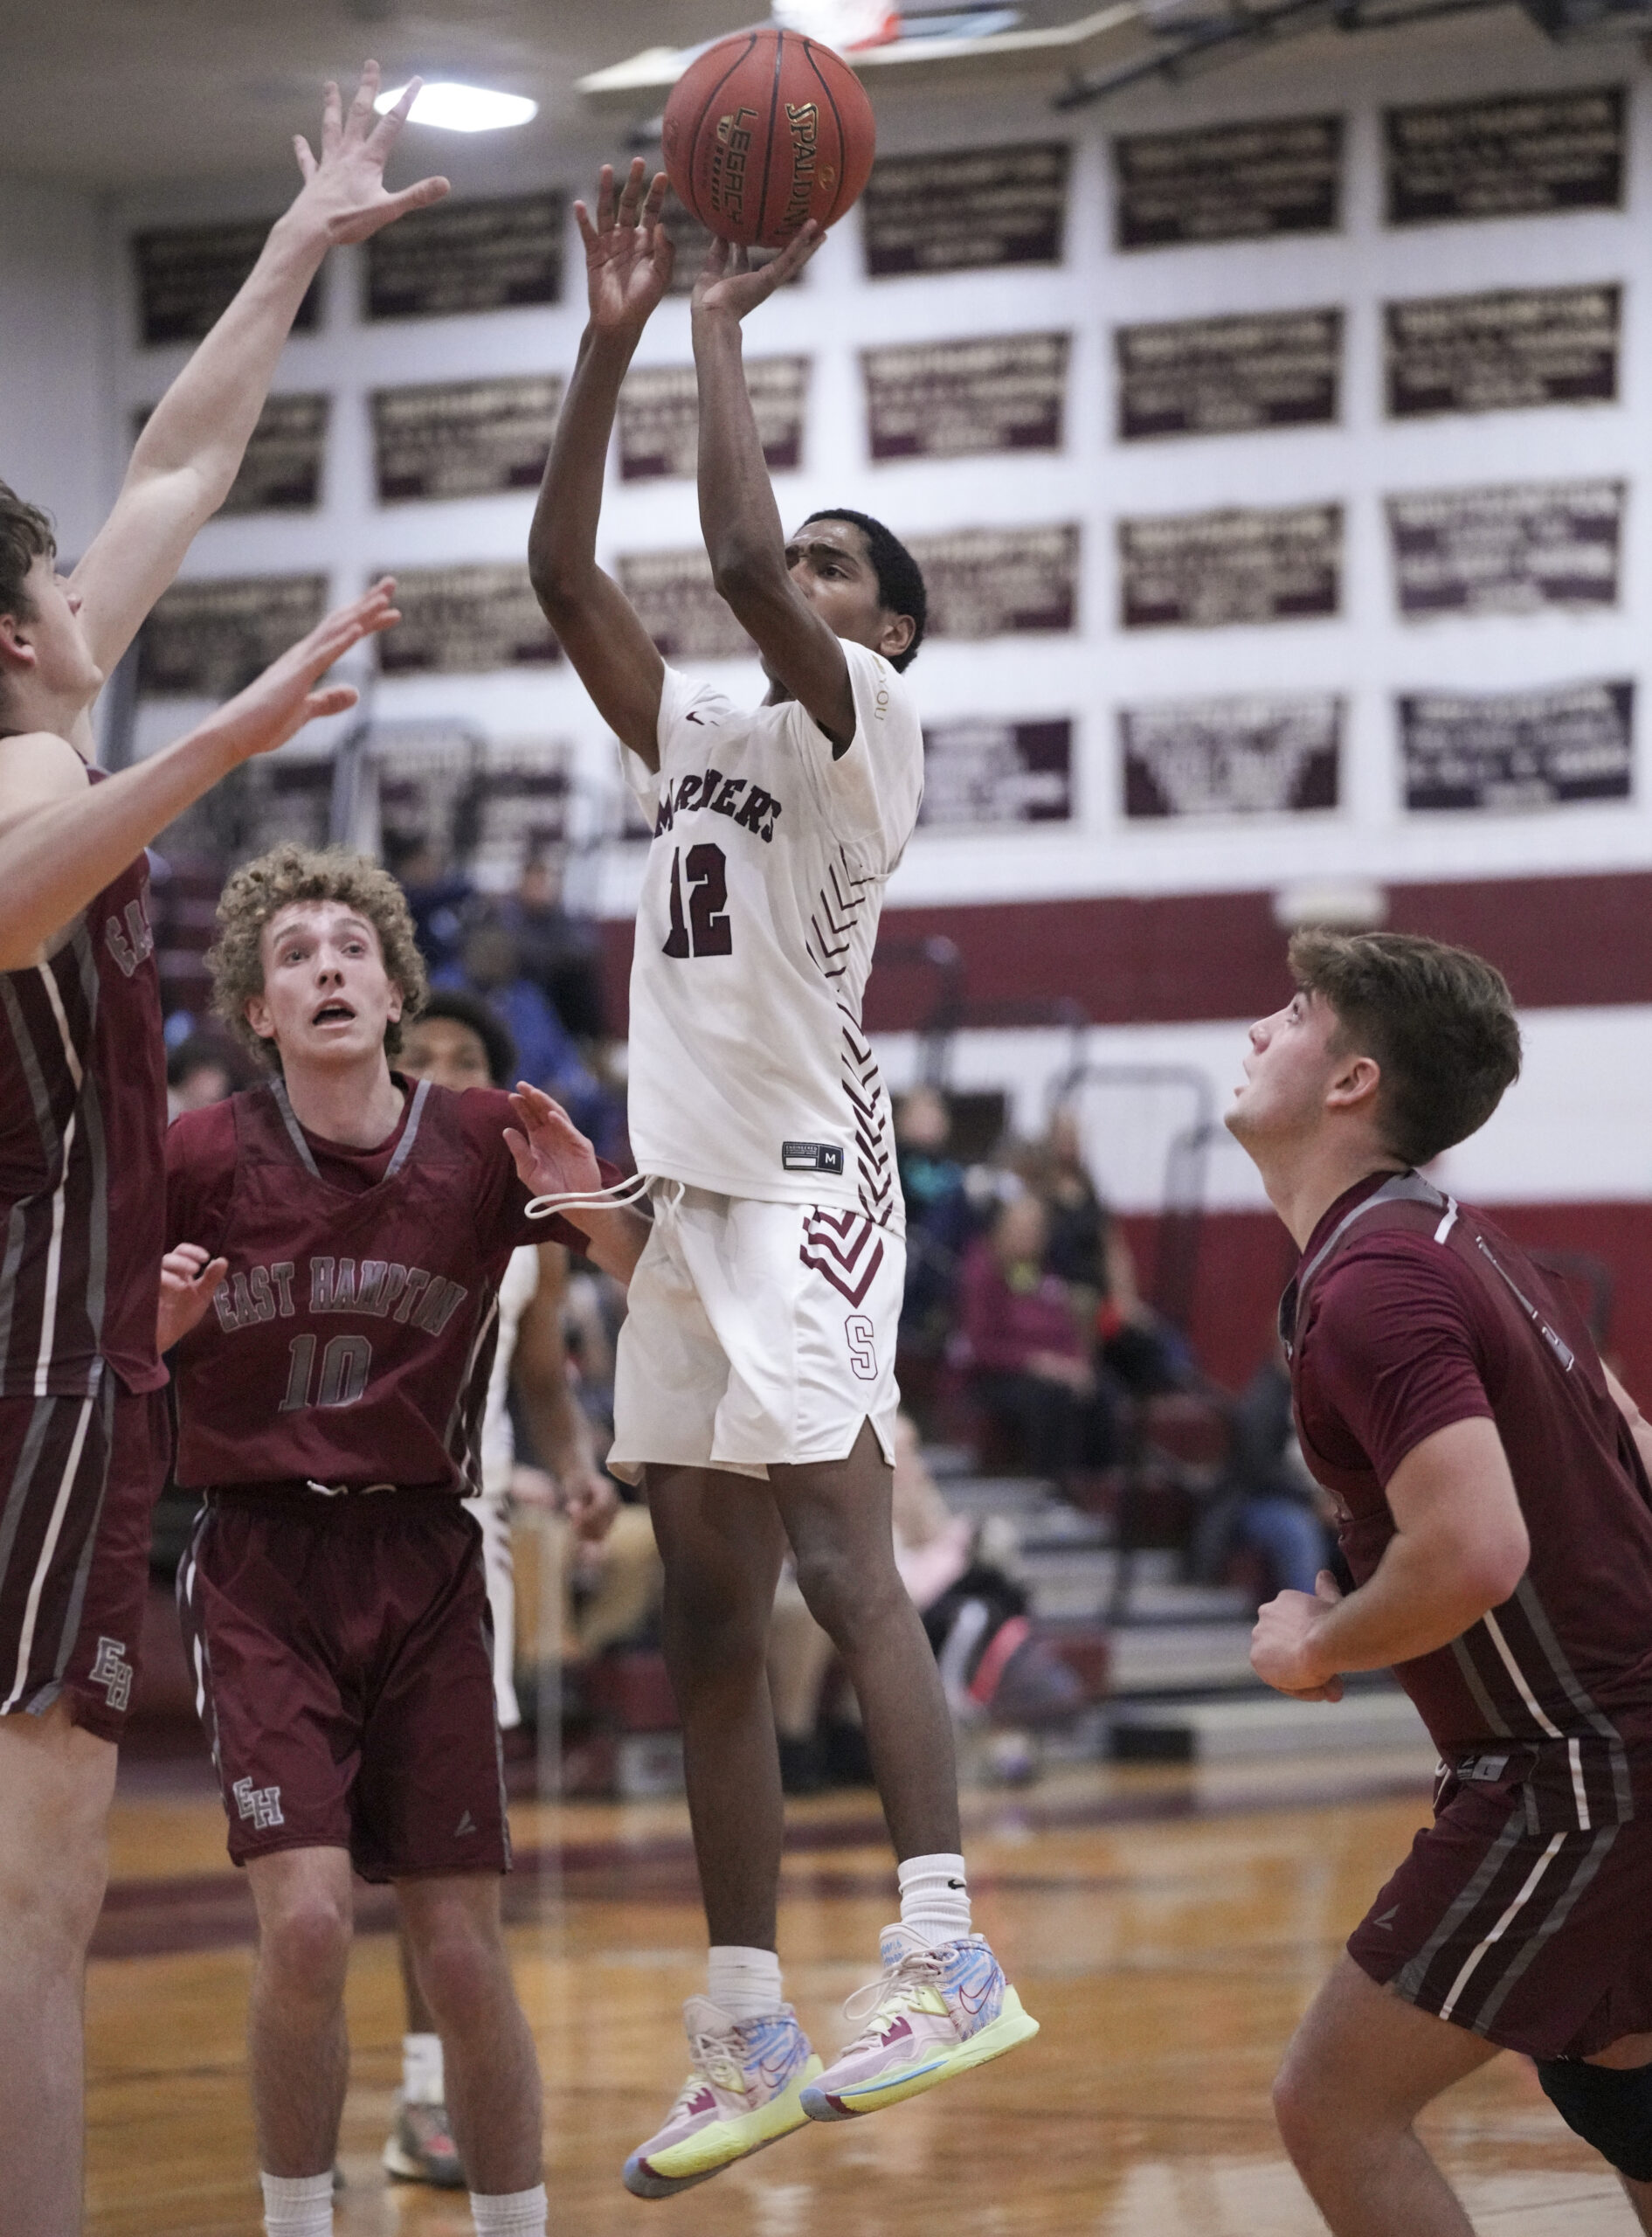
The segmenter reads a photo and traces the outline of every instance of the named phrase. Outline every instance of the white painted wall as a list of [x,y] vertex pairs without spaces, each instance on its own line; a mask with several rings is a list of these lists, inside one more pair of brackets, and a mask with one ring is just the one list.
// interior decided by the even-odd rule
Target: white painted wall
[[[912,676],[924,717],[1072,715],[1076,720],[1080,812],[1071,828],[918,836],[890,894],[895,904],[1277,885],[1310,875],[1433,877],[1640,866],[1652,858],[1652,793],[1642,781],[1634,803],[1529,814],[1407,816],[1400,807],[1391,698],[1406,687],[1487,689],[1629,674],[1642,679],[1652,610],[1652,516],[1635,472],[1652,441],[1652,290],[1642,280],[1652,210],[1652,79],[1629,44],[1562,52],[1504,12],[1395,35],[1323,40],[1178,87],[1155,87],[1067,120],[1028,93],[995,102],[932,92],[881,111],[881,146],[891,151],[1070,133],[1075,155],[1066,267],[867,282],[853,215],[828,239],[801,287],[764,308],[750,326],[750,352],[807,350],[815,359],[805,463],[778,492],[788,519],[830,501],[867,508],[902,532],[1080,518],[1085,533],[1081,627],[1071,636],[928,646]],[[342,596],[380,567],[520,556],[532,503],[527,496],[378,509],[372,499],[366,395],[381,383],[570,367],[584,314],[577,285],[561,308],[364,327],[356,254],[335,257],[322,330],[288,347],[279,385],[328,388],[336,399],[326,501],[316,516],[217,523],[197,542],[189,571],[212,574],[328,566]],[[1396,618],[1379,502],[1387,491],[1566,474],[1631,477],[1622,608],[1607,614],[1403,624]],[[1625,211],[1386,231],[1379,223],[1379,128],[1385,102],[1631,80],[1631,180]],[[1379,414],[1379,304],[1389,295],[1614,278],[1627,286],[1621,403],[1386,425]],[[1335,236],[1116,255],[1110,247],[1107,134],[1333,108],[1348,117],[1344,231]],[[1342,690],[1351,701],[1343,807],[1331,816],[1126,825],[1116,793],[1115,710],[1165,696],[1277,688]],[[1342,303],[1348,319],[1343,422],[1334,428],[1121,445],[1114,442],[1110,327],[1143,319]],[[1344,617],[1241,630],[1118,632],[1112,534],[1116,516],[1331,497],[1349,510]],[[1075,334],[1065,453],[870,466],[856,353],[871,343],[1055,328]],[[612,787],[610,743],[577,682],[567,671],[386,682],[376,703],[387,718],[462,717],[505,741],[567,741],[590,787]],[[604,556],[697,541],[693,485],[612,480],[603,523]],[[123,267],[114,393],[118,422],[157,394],[182,353],[139,350]],[[276,205],[273,188],[150,195],[123,204],[112,230]],[[647,330],[639,363],[688,361],[688,307],[671,301]],[[619,133],[595,122],[586,145],[565,147],[554,183],[578,190]],[[607,862],[602,905],[628,914],[639,866],[634,849]],[[524,185],[502,141],[475,186]],[[144,746],[174,732],[189,710],[151,707],[143,718]],[[448,162],[452,138],[424,134],[415,160]],[[757,696],[754,665],[723,669],[730,690]]]
[[114,337],[105,265],[106,230],[96,197],[67,188],[0,176],[0,478],[54,515],[64,554],[76,556],[96,530],[112,501],[117,467],[113,404]]

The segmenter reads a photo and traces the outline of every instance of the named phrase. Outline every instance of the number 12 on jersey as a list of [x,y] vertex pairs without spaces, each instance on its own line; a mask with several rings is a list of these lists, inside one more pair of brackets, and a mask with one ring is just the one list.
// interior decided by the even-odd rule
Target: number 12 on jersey
[[[732,954],[732,926],[725,910],[728,898],[725,855],[719,846],[703,841],[688,848],[685,862],[681,849],[674,850],[671,874],[669,933],[662,952],[673,959]],[[688,892],[688,909],[686,923],[683,903],[685,872]]]

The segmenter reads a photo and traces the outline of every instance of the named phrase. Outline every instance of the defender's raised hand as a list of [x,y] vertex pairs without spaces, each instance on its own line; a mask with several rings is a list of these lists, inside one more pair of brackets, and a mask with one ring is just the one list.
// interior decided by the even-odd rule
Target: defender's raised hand
[[288,650],[203,725],[228,746],[235,762],[277,749],[310,721],[349,710],[359,696],[354,686],[342,683],[318,689],[328,670],[356,644],[390,627],[401,619],[393,603],[394,578],[384,578],[363,597],[328,613],[305,638]]
[[333,244],[361,242],[410,211],[429,206],[449,193],[449,181],[435,175],[392,195],[384,188],[384,170],[424,81],[413,78],[393,108],[380,118],[373,110],[380,83],[379,65],[369,59],[349,112],[343,112],[339,86],[330,80],[325,85],[320,160],[302,135],[294,136],[294,149],[305,182],[290,214],[318,224]]
[[521,1082],[509,1100],[520,1128],[506,1128],[504,1136],[522,1181],[538,1195],[589,1195],[601,1190],[604,1182],[593,1147],[560,1105],[538,1088]]
[[781,252],[761,267],[752,267],[749,249],[715,237],[710,244],[703,267],[693,290],[692,307],[695,314],[722,312],[740,321],[804,267],[825,238],[824,228],[811,219],[796,233]]
[[672,275],[675,251],[660,218],[669,180],[661,171],[648,184],[646,163],[639,156],[632,162],[624,186],[616,197],[614,169],[609,164],[601,169],[595,223],[584,201],[576,201],[573,208],[586,256],[590,316],[593,327],[605,333],[638,333],[665,294]]

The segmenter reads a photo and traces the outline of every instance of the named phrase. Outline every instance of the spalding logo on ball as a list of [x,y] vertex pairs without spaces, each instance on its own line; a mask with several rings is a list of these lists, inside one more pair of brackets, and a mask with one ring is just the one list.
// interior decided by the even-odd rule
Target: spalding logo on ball
[[833,50],[801,33],[763,26],[721,38],[696,59],[677,83],[664,114],[662,144],[665,166],[681,204],[705,226],[725,239],[749,246],[781,247],[811,218],[827,227],[852,206],[867,182],[875,146],[871,104],[853,71]]

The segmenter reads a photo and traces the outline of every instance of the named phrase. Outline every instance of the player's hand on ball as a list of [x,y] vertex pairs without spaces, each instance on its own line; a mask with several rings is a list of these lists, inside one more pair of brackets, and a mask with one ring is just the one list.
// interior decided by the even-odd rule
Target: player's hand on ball
[[714,237],[693,293],[692,304],[694,314],[722,313],[740,321],[801,270],[825,239],[824,229],[812,219],[805,223],[778,253],[759,268],[752,268],[750,250]]
[[165,1255],[162,1263],[156,1335],[157,1351],[164,1354],[198,1323],[226,1276],[228,1261],[223,1257],[211,1257],[203,1247],[184,1243]]
[[509,1099],[519,1128],[506,1128],[504,1136],[522,1181],[536,1195],[591,1195],[602,1189],[601,1172],[592,1146],[558,1104],[536,1087],[521,1082]]
[[646,163],[639,156],[632,162],[624,186],[616,197],[613,168],[605,164],[600,173],[595,223],[583,200],[573,206],[586,257],[589,311],[592,324],[602,331],[618,334],[638,334],[670,285],[675,251],[660,218],[669,181],[662,170],[648,184]]
[[311,721],[346,711],[356,703],[359,695],[353,684],[321,685],[321,678],[356,644],[394,626],[401,618],[393,603],[394,578],[384,578],[363,597],[331,612],[302,640],[280,656],[253,682],[211,716],[202,730],[223,739],[236,763],[276,749]]
[[433,175],[393,195],[385,190],[382,174],[423,82],[415,77],[392,110],[380,118],[373,108],[380,86],[379,65],[370,59],[348,113],[343,111],[338,85],[326,83],[319,162],[306,138],[295,136],[294,149],[305,184],[294,205],[293,216],[323,231],[330,244],[361,242],[408,211],[433,204],[450,191],[447,179]]
[[1250,1658],[1252,1668],[1271,1687],[1302,1700],[1334,1701],[1343,1698],[1342,1678],[1324,1665],[1315,1633],[1326,1609],[1341,1599],[1341,1593],[1329,1570],[1318,1573],[1313,1596],[1288,1589],[1260,1610],[1253,1631]]

